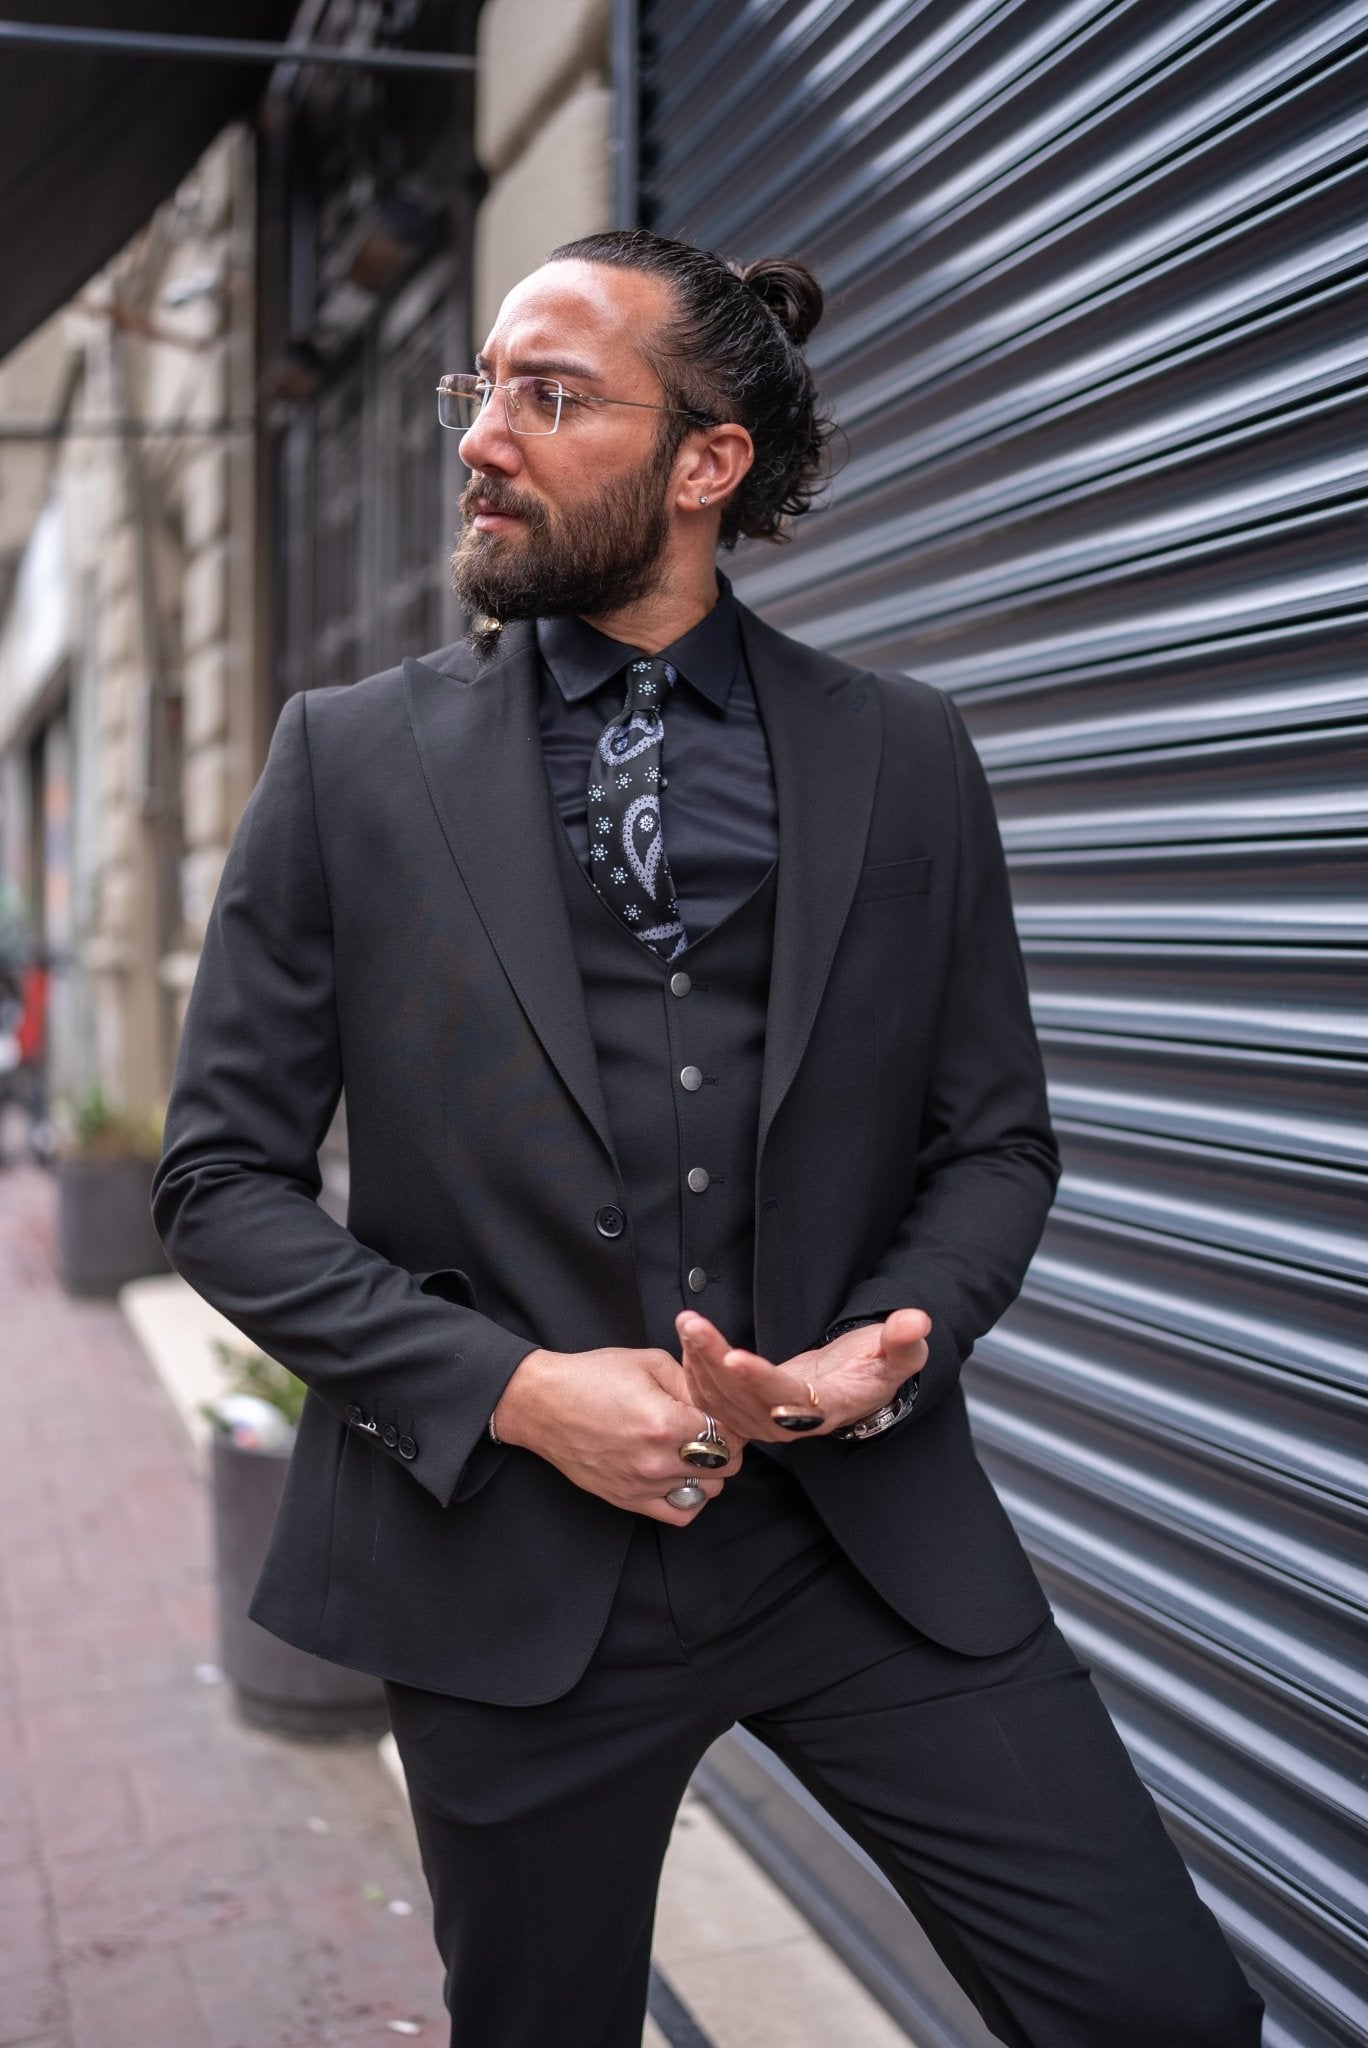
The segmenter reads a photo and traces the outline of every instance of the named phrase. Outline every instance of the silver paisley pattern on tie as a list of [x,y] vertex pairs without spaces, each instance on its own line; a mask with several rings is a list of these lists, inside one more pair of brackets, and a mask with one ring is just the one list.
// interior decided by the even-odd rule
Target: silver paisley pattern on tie
[[588,787],[588,819],[591,879],[598,892],[635,935],[665,959],[672,959],[687,943],[664,846],[659,801],[664,725],[661,704],[678,677],[672,665],[658,658],[642,659],[627,666],[624,710],[603,730],[592,758]]

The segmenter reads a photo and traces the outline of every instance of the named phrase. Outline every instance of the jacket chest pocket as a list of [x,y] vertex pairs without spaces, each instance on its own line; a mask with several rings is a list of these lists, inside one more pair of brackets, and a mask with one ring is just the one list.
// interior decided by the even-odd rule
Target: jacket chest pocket
[[933,857],[928,855],[914,858],[869,865],[863,868],[852,899],[852,905],[914,895],[924,895],[929,891]]

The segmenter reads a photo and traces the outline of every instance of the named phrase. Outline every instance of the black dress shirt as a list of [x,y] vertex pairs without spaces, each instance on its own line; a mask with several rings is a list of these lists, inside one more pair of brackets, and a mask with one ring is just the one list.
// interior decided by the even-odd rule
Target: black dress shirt
[[[734,598],[727,580],[719,576],[719,602],[697,625],[660,653],[680,674],[664,705],[660,825],[687,940],[691,943],[748,899],[778,855],[777,802],[769,750],[744,656]],[[536,622],[543,667],[539,717],[545,762],[554,801],[577,857],[588,871],[587,787],[593,750],[605,727],[624,708],[624,667],[642,651],[609,638],[576,616]]]

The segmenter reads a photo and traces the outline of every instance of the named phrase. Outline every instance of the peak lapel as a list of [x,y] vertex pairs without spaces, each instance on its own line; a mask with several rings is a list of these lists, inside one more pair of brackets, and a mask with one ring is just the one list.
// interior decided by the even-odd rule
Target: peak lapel
[[552,836],[555,824],[543,760],[538,719],[539,656],[531,627],[505,628],[508,646],[472,679],[443,673],[411,658],[404,662],[405,693],[426,784],[454,862],[516,995],[557,1071],[610,1155],[614,1156],[594,1046],[591,1038]]
[[878,696],[871,679],[777,633],[742,606],[740,612],[746,654],[771,753],[778,805],[779,860],[774,940],[758,1135],[758,1156],[806,1048],[862,864],[881,752],[881,722]]

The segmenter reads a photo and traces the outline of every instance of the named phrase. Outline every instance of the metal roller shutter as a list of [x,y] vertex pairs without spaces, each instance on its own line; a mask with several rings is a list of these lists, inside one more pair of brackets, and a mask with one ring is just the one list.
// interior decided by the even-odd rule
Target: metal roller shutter
[[1066,1166],[1059,1201],[1021,1301],[980,1349],[967,1377],[983,1456],[1200,1882],[1268,1999],[1270,2045],[1368,2040],[1368,1896],[1364,1782],[1368,1309],[1368,686],[1364,673],[1365,358],[1361,297],[1368,244],[1368,4],[1008,0],[646,0],[641,16],[642,219],[732,254],[797,253],[816,267],[831,299],[810,351],[850,441],[829,505],[791,548],[738,555],[738,588],[784,630],[868,664],[908,670],[954,693],[994,781]]

